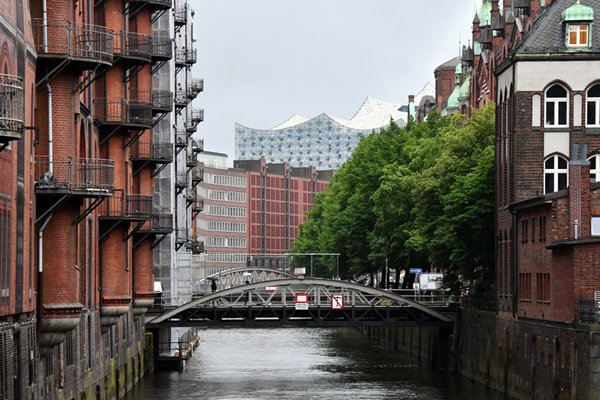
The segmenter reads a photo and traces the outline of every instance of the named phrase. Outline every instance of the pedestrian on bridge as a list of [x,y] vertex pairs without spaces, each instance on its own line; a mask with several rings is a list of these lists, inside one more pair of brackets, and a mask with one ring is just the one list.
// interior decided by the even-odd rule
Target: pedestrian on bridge
[[217,286],[216,279],[211,279],[211,292],[213,293],[217,291]]

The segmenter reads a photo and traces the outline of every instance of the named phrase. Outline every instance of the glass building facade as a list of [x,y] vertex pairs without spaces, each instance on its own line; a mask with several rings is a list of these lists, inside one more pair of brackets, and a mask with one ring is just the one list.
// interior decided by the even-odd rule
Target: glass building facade
[[240,124],[235,125],[235,160],[257,160],[262,159],[269,163],[281,163],[286,162],[293,167],[315,167],[319,170],[339,169],[344,162],[350,157],[360,138],[389,125],[390,118],[401,126],[405,125],[406,113],[399,111],[400,106],[390,103],[386,103],[369,98],[353,118],[347,121],[332,117],[326,114],[321,114],[309,120],[296,116],[276,128],[264,130],[246,127]]

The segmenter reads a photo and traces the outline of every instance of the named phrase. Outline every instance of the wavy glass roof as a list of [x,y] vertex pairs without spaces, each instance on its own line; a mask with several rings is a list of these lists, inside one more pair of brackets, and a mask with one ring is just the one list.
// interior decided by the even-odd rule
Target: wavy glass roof
[[325,113],[309,119],[298,115],[294,115],[274,128],[265,130],[246,127],[236,123],[235,130],[235,158],[239,160],[250,160],[263,159],[271,163],[287,162],[293,167],[304,167],[313,166],[320,170],[331,169],[337,169],[349,158],[361,137],[388,126],[391,119],[401,126],[406,125],[407,113],[399,111],[400,105],[368,97],[353,117],[349,120],[330,116]]

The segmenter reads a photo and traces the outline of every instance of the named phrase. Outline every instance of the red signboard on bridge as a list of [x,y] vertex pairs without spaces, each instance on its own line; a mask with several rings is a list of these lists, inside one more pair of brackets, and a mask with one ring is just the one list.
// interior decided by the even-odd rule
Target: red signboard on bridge
[[308,304],[309,298],[308,294],[301,293],[297,293],[295,296],[295,309],[298,310],[308,310]]

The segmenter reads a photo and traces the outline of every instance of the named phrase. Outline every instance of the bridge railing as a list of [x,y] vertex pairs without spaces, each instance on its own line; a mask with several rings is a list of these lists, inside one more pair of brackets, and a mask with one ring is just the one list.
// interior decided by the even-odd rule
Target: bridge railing
[[447,307],[451,304],[455,303],[459,303],[459,299],[452,295],[450,291],[446,289],[422,290],[400,289],[388,289],[387,291],[424,305],[435,307]]

